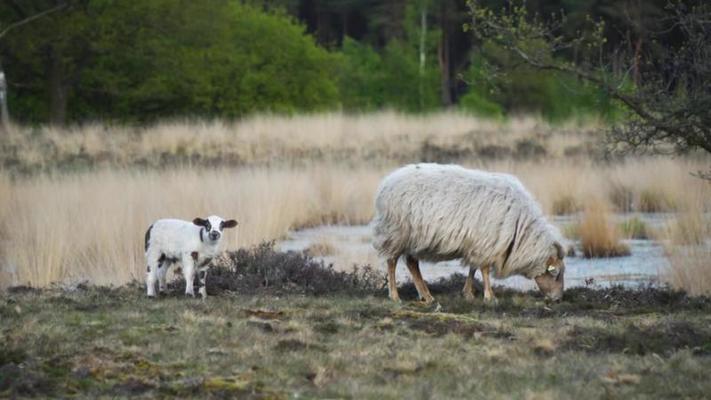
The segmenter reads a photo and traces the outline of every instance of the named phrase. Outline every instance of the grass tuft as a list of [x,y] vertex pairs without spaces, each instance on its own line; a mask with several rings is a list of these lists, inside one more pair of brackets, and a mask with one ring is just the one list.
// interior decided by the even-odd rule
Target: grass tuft
[[578,229],[580,237],[583,255],[588,258],[609,257],[625,256],[630,254],[630,250],[628,246],[620,241],[620,235],[616,226],[609,221],[609,212],[605,203],[598,201],[592,201],[586,208],[584,212],[583,217]]

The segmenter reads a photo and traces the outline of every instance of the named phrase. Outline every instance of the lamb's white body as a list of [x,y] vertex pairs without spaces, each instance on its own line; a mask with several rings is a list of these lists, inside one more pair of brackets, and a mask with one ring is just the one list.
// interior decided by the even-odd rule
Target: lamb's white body
[[193,222],[175,219],[161,219],[152,224],[146,233],[145,250],[147,269],[146,283],[148,296],[155,297],[155,282],[159,282],[159,289],[162,293],[166,288],[166,276],[169,266],[174,263],[178,263],[182,265],[184,277],[186,282],[186,295],[194,296],[193,286],[195,274],[199,274],[200,293],[204,298],[206,294],[205,284],[207,269],[210,261],[220,253],[221,232],[224,221],[221,217],[212,216],[205,220],[209,229],[204,226],[197,225]]
[[[417,260],[441,261],[461,258],[465,264],[473,268],[493,266],[494,274],[501,277],[517,274],[532,278],[545,274],[549,257],[562,258],[561,238],[557,230],[546,221],[540,208],[518,179],[510,175],[468,169],[453,165],[444,165],[423,163],[405,166],[388,175],[381,184],[376,195],[374,225],[374,247],[391,262],[402,255],[409,256],[408,266],[415,275],[419,274]],[[430,295],[423,287],[424,298]]]

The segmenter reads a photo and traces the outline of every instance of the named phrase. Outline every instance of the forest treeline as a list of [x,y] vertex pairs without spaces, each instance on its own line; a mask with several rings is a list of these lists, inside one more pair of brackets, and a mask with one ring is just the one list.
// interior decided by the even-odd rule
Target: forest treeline
[[[302,112],[328,110],[367,111],[386,108],[410,112],[421,112],[454,107],[487,117],[500,117],[514,113],[535,113],[553,121],[591,113],[608,119],[617,117],[621,109],[600,89],[560,72],[542,71],[520,63],[493,41],[479,40],[463,26],[472,22],[467,0],[277,0],[271,1],[203,0],[10,0],[0,3],[0,29],[55,6],[60,9],[15,28],[0,38],[0,61],[7,80],[10,115],[19,122],[61,124],[94,120],[137,122],[181,116],[236,118],[254,112]],[[564,13],[567,23],[558,29],[579,36],[589,21],[604,21],[604,44],[599,51],[611,53],[623,44],[645,48],[664,13],[667,0],[528,0],[524,6],[532,13],[543,17]],[[494,9],[509,6],[509,0],[479,1]],[[573,52],[556,57],[577,58]],[[676,40],[671,33],[661,40]],[[632,70],[630,82],[637,78]]]

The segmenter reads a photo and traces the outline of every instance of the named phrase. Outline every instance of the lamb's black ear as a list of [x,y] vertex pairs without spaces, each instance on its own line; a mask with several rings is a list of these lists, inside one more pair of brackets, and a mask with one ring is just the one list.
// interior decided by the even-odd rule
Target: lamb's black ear
[[238,224],[238,222],[236,220],[232,219],[224,221],[223,222],[223,228],[233,228],[237,226]]
[[194,225],[205,227],[208,221],[204,219],[197,217],[192,221]]

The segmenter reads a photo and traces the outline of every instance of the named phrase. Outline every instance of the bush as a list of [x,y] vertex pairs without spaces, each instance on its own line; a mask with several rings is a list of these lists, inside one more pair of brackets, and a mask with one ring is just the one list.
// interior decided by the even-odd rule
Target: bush
[[[227,291],[243,294],[292,294],[325,295],[337,293],[348,294],[358,294],[373,293],[385,287],[385,276],[368,266],[356,268],[351,272],[336,271],[329,265],[315,261],[303,252],[281,252],[274,250],[274,242],[266,242],[250,249],[241,249],[227,254],[227,261],[209,270],[207,277],[207,288],[211,294]],[[176,288],[184,288],[184,279],[174,283]]]
[[339,90],[343,107],[348,110],[366,111],[378,109],[384,106],[385,75],[381,56],[369,46],[358,42],[346,36],[343,42],[339,75]]
[[650,239],[651,236],[648,228],[646,223],[638,217],[634,217],[627,220],[620,224],[620,229],[623,235],[628,238],[635,239]]

